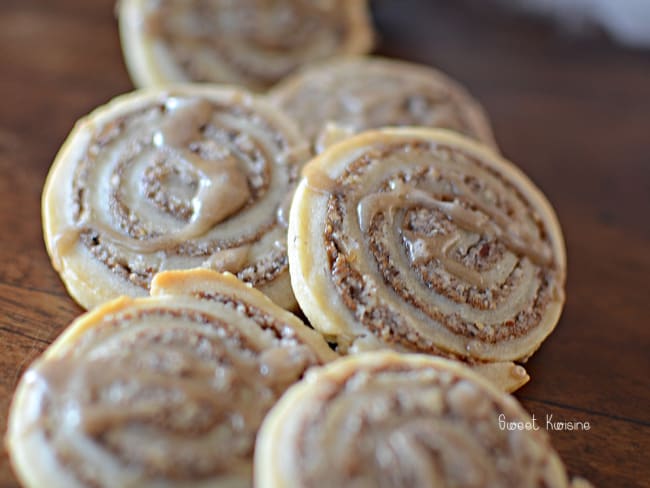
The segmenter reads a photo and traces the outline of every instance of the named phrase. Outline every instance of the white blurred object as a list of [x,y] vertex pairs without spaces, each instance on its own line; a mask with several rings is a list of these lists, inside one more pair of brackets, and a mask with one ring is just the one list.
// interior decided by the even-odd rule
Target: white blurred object
[[595,25],[602,27],[616,40],[624,44],[637,47],[650,47],[650,0],[501,0],[504,4],[555,17],[569,28],[576,30]]

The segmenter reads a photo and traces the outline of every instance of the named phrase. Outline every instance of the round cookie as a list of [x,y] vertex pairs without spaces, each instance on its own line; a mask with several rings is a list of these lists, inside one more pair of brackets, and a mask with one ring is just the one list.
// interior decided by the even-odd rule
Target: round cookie
[[56,157],[43,190],[43,228],[48,251],[69,292],[83,307],[90,308],[120,295],[145,296],[153,275],[161,270],[203,267],[235,273],[238,277],[260,289],[285,308],[295,308],[295,301],[290,288],[286,250],[286,230],[289,204],[301,164],[308,158],[308,148],[290,120],[266,102],[238,89],[203,85],[181,85],[140,91],[119,97],[79,121]]
[[513,391],[528,380],[525,370],[512,361],[525,361],[552,331],[558,321],[564,301],[566,259],[563,238],[555,213],[543,195],[518,168],[483,146],[457,134],[442,130],[407,128],[367,132],[341,142],[311,161],[305,168],[291,207],[289,227],[289,257],[292,286],[299,304],[313,326],[345,352],[388,347],[403,351],[428,353],[467,361],[506,390]]
[[[569,481],[566,470],[550,443],[546,432],[537,425],[515,400],[457,363],[421,355],[374,352],[344,358],[307,373],[304,379],[289,389],[267,416],[258,435],[255,457],[255,486],[259,488],[327,487],[484,487],[493,486],[518,488],[541,487],[551,488],[590,487],[584,480]],[[507,427],[514,423],[521,425],[520,429]]]
[[132,486],[145,487],[246,487],[252,484],[252,466],[255,437],[265,415],[283,392],[311,366],[323,364],[336,356],[318,334],[258,292],[229,275],[206,270],[162,272],[153,280],[151,297],[133,299],[123,297],[103,305],[77,319],[24,374],[16,391],[9,417],[7,443],[14,471],[25,488],[66,488]]
[[312,140],[317,152],[340,139],[365,130],[393,126],[419,126],[450,129],[466,135],[497,149],[490,124],[481,106],[461,85],[444,74],[430,67],[401,61],[372,57],[350,57],[322,63],[306,68],[282,82],[269,93],[272,102],[284,110],[296,120],[304,134]]
[[128,70],[136,86],[144,87],[172,82],[203,82],[236,84],[258,91],[265,90],[303,64],[344,54],[364,54],[372,48],[373,32],[366,0],[328,0],[322,1],[300,0],[215,0],[208,2],[201,0],[120,0],[118,8],[119,22],[122,46]]

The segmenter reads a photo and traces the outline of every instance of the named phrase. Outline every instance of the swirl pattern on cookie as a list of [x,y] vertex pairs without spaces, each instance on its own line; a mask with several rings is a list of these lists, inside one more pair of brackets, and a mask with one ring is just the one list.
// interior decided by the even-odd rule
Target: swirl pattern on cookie
[[304,134],[312,140],[317,152],[340,139],[365,130],[391,126],[419,126],[449,129],[463,134],[496,148],[491,126],[480,104],[458,83],[442,73],[428,66],[387,59],[368,57],[353,57],[327,62],[306,68],[281,83],[270,92],[272,102],[283,109],[297,121]]
[[373,33],[366,0],[121,0],[119,4],[119,18],[122,46],[128,69],[135,84],[141,87],[173,82],[215,82],[241,85],[256,91],[265,90],[299,67],[307,63],[340,55],[361,54],[368,52],[373,45]]
[[292,123],[275,109],[259,99],[236,89],[202,86],[181,86],[143,91],[119,97],[78,122],[53,164],[43,193],[43,216],[45,240],[53,263],[71,294],[82,306],[89,308],[120,295],[138,296],[146,295],[152,276],[160,270],[202,267],[231,272],[262,290],[283,307],[292,308],[296,304],[290,288],[286,250],[286,231],[289,203],[301,165],[308,156],[308,149]]
[[154,279],[151,298],[119,298],[78,318],[24,375],[16,391],[10,414],[8,444],[14,470],[25,487],[169,487],[251,486],[255,435],[265,415],[279,397],[308,367],[325,363],[336,357],[321,337],[301,321],[231,275],[204,270],[162,272]]
[[304,379],[289,389],[265,419],[256,444],[255,474],[256,486],[260,488],[325,487],[462,487],[563,488],[588,484],[571,484],[561,460],[553,449],[544,430],[509,429],[504,426],[514,423],[532,426],[532,420],[515,400],[458,363],[421,355],[374,352],[345,358],[308,373]]
[[563,238],[557,219],[547,200],[519,169],[483,146],[452,132],[429,129],[388,129],[364,133],[337,144],[306,165],[292,205],[289,228],[289,260],[293,291],[311,324],[339,346],[342,352],[385,347],[450,357],[471,363],[506,390],[514,390],[528,379],[524,369],[511,361],[525,361],[556,326],[564,302],[565,258]]

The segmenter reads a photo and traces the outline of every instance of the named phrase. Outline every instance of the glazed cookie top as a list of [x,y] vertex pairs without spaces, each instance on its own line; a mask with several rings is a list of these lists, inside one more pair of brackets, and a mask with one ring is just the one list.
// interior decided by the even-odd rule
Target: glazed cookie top
[[268,298],[232,277],[207,270],[164,272],[154,279],[151,298],[117,299],[77,319],[26,373],[19,384],[11,409],[8,440],[12,463],[21,481],[28,487],[195,486],[250,486],[255,436],[264,416],[287,387],[299,379],[308,367],[325,363],[335,357],[322,338],[294,316],[276,306]]
[[307,146],[291,122],[274,108],[243,91],[213,86],[180,86],[136,92],[117,98],[79,121],[55,159],[43,192],[43,221],[46,244],[54,265],[61,275],[71,295],[86,309],[120,295],[146,295],[152,276],[159,270],[203,267],[236,273],[239,278],[263,290],[288,309],[295,304],[288,281],[286,249],[286,231],[288,207],[300,166],[308,156]]
[[[308,373],[305,379],[290,388],[266,418],[258,436],[255,469],[256,486],[261,488],[284,487],[433,487],[485,487],[492,486],[524,488],[531,487],[561,488],[570,486],[565,468],[551,445],[545,430],[533,430],[531,418],[511,396],[499,392],[490,384],[455,362],[419,355],[376,352],[347,357]],[[510,429],[506,427],[514,423],[531,428]]]
[[148,86],[170,82],[216,82],[242,85],[254,90],[265,90],[303,64],[344,54],[361,54],[370,51],[373,41],[373,34],[366,0],[236,0],[120,0],[119,5],[119,16],[122,46],[131,76],[137,86]]
[[364,130],[389,126],[419,126],[445,128],[461,133],[496,148],[489,121],[479,103],[458,83],[442,73],[430,67],[406,62],[372,57],[352,57],[327,62],[308,67],[279,84],[270,93],[271,101],[282,108],[296,120],[304,134],[312,140],[318,152],[334,141]]
[[522,172],[494,152],[466,138],[447,131],[424,129],[388,129],[360,134],[334,146],[306,165],[292,205],[289,229],[289,254],[291,279],[297,299],[312,325],[346,350],[385,347],[450,356],[472,362],[510,361],[525,359],[535,351],[557,323],[564,299],[565,259],[563,237],[555,215],[547,200]]

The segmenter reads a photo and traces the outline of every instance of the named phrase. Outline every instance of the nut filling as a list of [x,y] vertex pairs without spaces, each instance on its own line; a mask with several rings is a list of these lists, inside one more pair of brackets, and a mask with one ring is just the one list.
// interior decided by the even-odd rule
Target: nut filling
[[500,423],[513,422],[530,423],[531,419],[513,398],[496,391],[453,363],[416,356],[374,353],[350,357],[307,375],[308,379],[290,391],[273,410],[263,426],[258,443],[259,464],[256,468],[256,479],[267,480],[265,486],[274,487],[288,484],[303,487],[369,486],[402,487],[458,486],[469,487],[495,486],[525,488],[567,488],[570,484],[566,470],[543,430],[510,430],[500,427]]
[[526,371],[512,361],[524,362],[555,327],[564,301],[565,259],[563,239],[555,214],[545,198],[521,172],[496,153],[464,137],[439,130],[411,128],[396,128],[367,132],[344,140],[307,164],[292,205],[289,227],[289,269],[297,299],[313,326],[327,336],[341,352],[352,353],[388,347],[402,352],[423,352],[462,360],[510,392],[527,382]]
[[430,67],[387,59],[368,57],[359,57],[326,62],[301,71],[282,82],[270,92],[271,100],[295,119],[303,132],[314,143],[317,152],[341,138],[369,129],[384,127],[407,126],[439,127],[459,132],[496,148],[490,124],[479,103],[458,83]]
[[[365,52],[371,46],[371,29],[366,10],[366,2],[361,0],[334,0],[323,2],[300,0],[284,0],[271,2],[258,0],[217,1],[145,0],[141,8],[144,21],[138,28],[145,30],[140,34],[149,38],[158,45],[154,52],[161,64],[158,69],[165,70],[164,65],[173,65],[173,70],[167,67],[168,75],[174,74],[195,82],[218,82],[235,83],[257,90],[265,90],[303,64],[340,54]],[[131,48],[127,42],[125,49]]]
[[[269,299],[232,277],[205,270],[163,272],[154,278],[151,297],[136,300],[119,298],[81,317],[27,372],[18,388],[10,422],[12,460],[29,458],[27,465],[17,461],[18,473],[53,481],[51,485],[99,487],[126,486],[251,486],[255,438],[263,419],[281,395],[311,367],[321,365],[336,357],[323,339],[294,316],[273,304]],[[37,468],[29,466],[36,459]]]
[[[128,204],[134,199],[129,194],[129,178],[137,177],[135,166],[139,164],[138,158],[155,146],[160,133],[146,130],[144,124],[151,124],[168,112],[169,103],[118,120],[103,129],[89,146],[87,154],[79,164],[77,172],[79,177],[73,182],[77,223],[84,223],[83,216],[91,211],[92,204],[87,197],[88,180],[83,177],[91,172],[90,168],[102,163],[97,157],[111,150],[111,144],[126,144],[118,139],[125,136],[131,139],[126,145],[127,150],[108,177],[111,189],[106,205],[110,210],[120,230],[132,239],[144,241],[160,238],[165,232],[146,220],[146,215],[141,215]],[[268,154],[263,146],[244,133],[238,133],[225,125],[220,128],[207,119],[233,119],[242,117],[253,120],[256,114],[234,107],[208,106],[200,108],[211,113],[200,126],[197,134],[190,136],[186,142],[190,154],[217,165],[223,157],[235,153],[246,162],[246,191],[251,190],[244,206],[252,206],[267,192],[273,155]],[[192,200],[200,186],[200,176],[195,169],[177,160],[180,156],[163,148],[150,155],[151,162],[140,175],[140,184],[144,189],[144,200],[182,225],[187,225],[194,213]],[[146,288],[152,277],[158,270],[151,267],[134,272],[129,264],[116,259],[114,245],[104,244],[100,226],[98,233],[84,229],[84,242],[92,247],[93,255],[118,272],[128,272],[129,279]],[[178,241],[173,252],[182,256],[201,257],[205,259],[215,252],[256,242],[271,229],[273,221],[257,232],[246,234],[234,241],[203,240],[199,243]],[[281,134],[270,132],[281,151],[287,144]],[[273,131],[269,125],[259,119],[258,123],[263,130]],[[139,137],[130,135],[139,130],[145,132]],[[291,176],[287,182],[294,182]]]
[[[550,245],[545,238],[541,221],[522,195],[495,174],[488,174],[488,184],[464,173],[464,166],[481,167],[481,163],[454,149],[412,143],[361,156],[337,181],[341,189],[329,197],[326,229],[323,236],[336,289],[359,321],[385,341],[398,343],[418,351],[431,351],[432,345],[400,319],[400,311],[381,298],[374,283],[365,279],[357,264],[360,254],[346,252],[360,243],[353,243],[344,230],[347,213],[372,197],[371,222],[361,222],[364,240],[384,283],[408,305],[418,309],[429,319],[442,325],[454,333],[483,342],[495,343],[524,335],[539,322],[543,310],[557,291],[561,275],[548,257]],[[532,293],[502,321],[488,324],[464,319],[462,312],[445,315],[417,288],[427,290],[454,303],[473,309],[489,311],[519,295],[521,287],[528,287],[528,280],[533,282]],[[355,184],[377,165],[389,166],[405,156],[412,161],[437,161],[405,172],[397,172],[379,183],[377,193],[360,198],[355,192]],[[539,255],[524,254],[523,246],[508,246],[500,234],[507,231],[517,235],[511,241],[532,241],[533,253],[539,249]],[[457,210],[480,222],[482,232],[470,228],[453,217]],[[496,232],[482,221],[492,217],[490,213],[504,219],[507,228]],[[512,194],[511,198],[499,197],[503,186]],[[501,275],[502,279],[490,279],[489,272]],[[484,214],[488,202],[495,208]],[[508,268],[505,273],[500,267],[505,261]],[[525,225],[534,225],[534,235]]]
[[[250,318],[267,331],[273,346],[262,350],[226,323],[208,315],[180,309],[159,309],[131,314],[122,314],[103,324],[104,328],[125,330],[135,325],[140,330],[132,335],[126,332],[102,345],[97,338],[80,346],[87,351],[83,360],[77,356],[44,363],[35,371],[44,385],[43,396],[47,406],[40,421],[60,461],[81,481],[90,486],[112,486],[110,480],[101,480],[87,460],[85,452],[76,449],[79,438],[71,437],[65,409],[79,414],[80,435],[92,442],[93,448],[106,451],[120,464],[137,467],[154,479],[193,480],[245,470],[252,456],[256,432],[265,414],[285,389],[299,378],[306,367],[317,362],[313,353],[290,334],[285,336],[282,331],[291,329],[260,315],[251,314]],[[182,321],[182,325],[171,324],[163,328],[143,328],[143,322]]]
[[[57,162],[53,171],[65,188],[46,188],[49,194],[61,193],[45,201],[51,207],[61,204],[71,206],[66,221],[47,228],[50,252],[56,268],[62,272],[81,243],[88,258],[104,266],[108,275],[106,287],[117,288],[106,296],[145,294],[154,275],[160,270],[202,267],[231,272],[254,286],[275,287],[288,272],[286,249],[286,200],[294,190],[300,166],[308,155],[307,148],[291,125],[272,108],[243,92],[225,89],[188,89],[149,97],[149,101],[118,111],[111,118],[104,113],[114,107],[109,105],[100,116],[94,114],[70,136],[82,139],[78,132],[87,131],[86,139],[67,160]],[[279,296],[291,296],[287,283],[277,285]],[[86,307],[97,305],[81,300]],[[146,95],[130,95],[135,100]],[[289,299],[283,306],[292,307]]]

